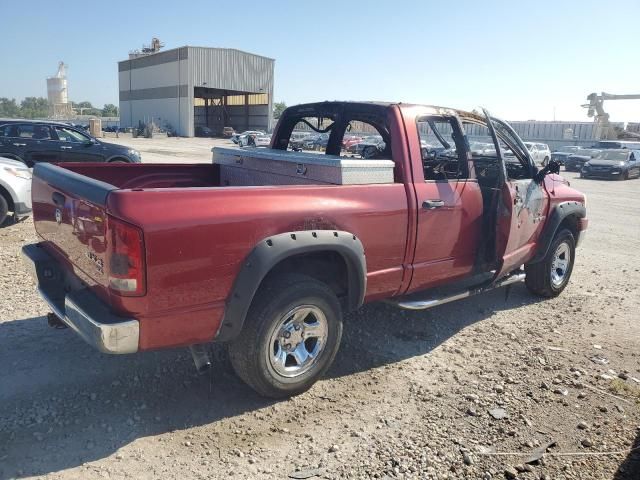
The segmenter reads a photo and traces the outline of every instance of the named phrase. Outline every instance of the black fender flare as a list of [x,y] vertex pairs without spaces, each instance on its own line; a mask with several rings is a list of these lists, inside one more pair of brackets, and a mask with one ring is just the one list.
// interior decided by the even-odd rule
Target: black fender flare
[[240,334],[247,314],[254,297],[263,280],[274,267],[287,258],[306,253],[327,251],[339,253],[347,265],[348,307],[353,311],[363,304],[366,287],[366,260],[362,243],[356,236],[349,232],[333,230],[312,230],[281,233],[265,238],[256,245],[244,260],[226,302],[225,313],[216,336],[215,341],[228,341]]
[[566,201],[555,206],[548,217],[546,224],[538,240],[538,247],[534,256],[528,263],[537,263],[543,260],[546,256],[559,227],[565,219],[571,216],[578,218],[586,218],[586,208],[582,203],[575,201]]

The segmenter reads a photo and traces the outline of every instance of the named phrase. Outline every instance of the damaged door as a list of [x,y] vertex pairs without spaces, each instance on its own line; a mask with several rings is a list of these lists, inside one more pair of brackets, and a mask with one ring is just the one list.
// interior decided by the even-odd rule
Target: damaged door
[[506,123],[494,118],[485,110],[487,125],[497,147],[497,154],[502,165],[502,172],[504,176],[497,208],[496,225],[496,240],[495,240],[497,267],[495,278],[499,278],[527,262],[534,254],[537,239],[544,224],[549,204],[548,195],[543,185],[534,180],[536,168],[528,150],[513,129]]

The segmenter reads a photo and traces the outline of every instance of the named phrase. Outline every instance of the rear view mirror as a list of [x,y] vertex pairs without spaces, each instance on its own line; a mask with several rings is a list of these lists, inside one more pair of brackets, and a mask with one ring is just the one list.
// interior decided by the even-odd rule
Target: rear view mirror
[[560,167],[561,167],[560,163],[555,160],[550,160],[547,165],[547,167],[549,171],[549,173],[558,174],[560,173]]
[[535,180],[538,183],[542,183],[546,175],[551,174],[560,174],[560,163],[555,160],[550,160],[545,167],[536,173]]

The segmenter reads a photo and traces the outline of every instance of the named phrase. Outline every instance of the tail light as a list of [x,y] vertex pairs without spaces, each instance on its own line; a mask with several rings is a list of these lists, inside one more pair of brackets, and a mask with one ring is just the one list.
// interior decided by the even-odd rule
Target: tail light
[[108,230],[109,231],[107,257],[109,289],[116,294],[124,296],[140,296],[145,294],[146,288],[143,234],[139,228],[109,216],[108,221]]

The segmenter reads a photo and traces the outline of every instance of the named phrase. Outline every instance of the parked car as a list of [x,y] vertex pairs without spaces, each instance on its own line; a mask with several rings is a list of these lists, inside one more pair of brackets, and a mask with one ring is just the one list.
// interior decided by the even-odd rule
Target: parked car
[[253,131],[249,130],[241,133],[234,133],[230,138],[233,142],[234,143],[238,144],[241,136],[252,135],[263,134],[266,132],[260,131]]
[[599,178],[625,180],[640,177],[640,149],[636,150],[622,149],[617,150],[613,149],[605,149],[593,158],[586,162],[582,168],[580,178]]
[[578,146],[563,146],[551,152],[551,160],[555,161],[561,165],[565,165],[565,160],[568,156],[573,154],[582,149],[584,147]]
[[529,151],[536,165],[541,165],[543,166],[547,164],[551,157],[551,152],[548,145],[543,143],[523,142]]
[[224,127],[223,129],[222,136],[225,138],[231,138],[235,133],[234,129],[231,127]]
[[195,128],[195,132],[194,132],[196,137],[211,137],[215,136],[213,131],[210,127],[204,126],[196,126]]
[[20,161],[0,157],[0,227],[4,224],[10,212],[13,212],[14,218],[18,220],[27,216],[31,211],[31,181],[32,175],[30,170]]
[[381,136],[368,136],[370,137],[365,137],[362,141],[351,145],[347,150],[350,153],[356,154],[366,158],[370,158],[375,156],[385,148],[385,143]]
[[132,148],[98,140],[85,132],[61,123],[53,122],[29,121],[21,120],[8,123],[4,121],[0,128],[0,156],[18,160],[31,167],[38,163],[45,162],[112,162],[139,163],[141,159],[140,153]]
[[355,144],[359,143],[363,141],[363,137],[359,136],[355,136],[351,135],[353,136],[345,136],[345,137],[342,142],[342,146],[346,151],[351,146]]
[[256,133],[252,132],[253,133],[242,134],[238,139],[238,145],[241,147],[253,147],[262,146],[262,147],[270,145],[271,136],[260,132]]
[[263,135],[259,135],[255,136],[254,141],[256,147],[269,147],[270,145],[272,136],[267,134]]
[[598,149],[625,149],[640,150],[640,141],[634,141],[612,140],[603,140],[598,142],[592,147]]
[[[331,366],[340,344],[344,314],[368,302],[386,300],[402,309],[421,310],[524,280],[529,291],[543,297],[557,297],[568,284],[576,257],[576,247],[588,225],[584,196],[559,176],[555,161],[540,171],[514,130],[505,122],[475,113],[394,103],[323,102],[286,108],[273,136],[274,151],[260,149],[261,165],[275,164],[292,172],[285,183],[277,184],[234,160],[230,168],[240,169],[244,187],[222,183],[220,164],[95,166],[90,164],[36,165],[33,179],[34,221],[41,243],[23,246],[23,256],[44,300],[50,305],[59,325],[68,325],[86,341],[104,352],[120,354],[189,345],[199,370],[210,365],[203,345],[213,341],[226,343],[231,364],[240,378],[262,395],[279,398],[298,394],[310,388]],[[506,161],[496,144],[493,155],[474,155],[463,140],[456,142],[457,155],[441,159],[460,174],[448,180],[440,167],[441,180],[431,181],[420,154],[418,121],[451,127],[454,138],[463,139],[461,124],[477,124],[511,149],[514,160]],[[386,145],[387,159],[374,160],[389,174],[381,182],[356,161],[338,158],[347,122],[364,118],[374,125]],[[287,151],[292,125],[308,117],[335,121],[325,155]],[[334,180],[317,183],[305,176],[314,169],[329,173]],[[357,177],[336,175],[350,168],[363,169]],[[75,226],[80,215],[84,235]]]
[[580,172],[585,163],[598,155],[602,150],[594,149],[590,149],[580,148],[573,153],[567,156],[564,161],[564,166],[566,171],[573,171]]
[[293,150],[299,150],[303,149],[304,143],[311,135],[309,132],[299,132],[293,131],[290,137],[289,142],[289,148]]

